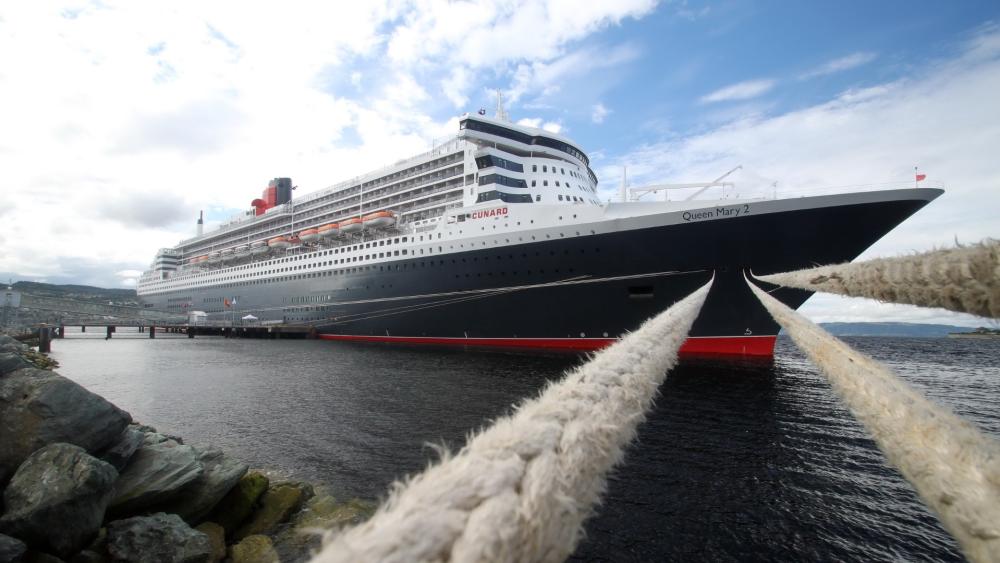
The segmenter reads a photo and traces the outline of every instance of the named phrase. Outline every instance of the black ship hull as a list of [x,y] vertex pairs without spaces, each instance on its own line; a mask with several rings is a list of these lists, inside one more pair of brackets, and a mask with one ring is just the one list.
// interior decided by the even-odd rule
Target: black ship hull
[[[332,302],[283,317],[286,322],[317,322],[319,337],[339,340],[495,348],[594,350],[607,345],[715,277],[712,289],[681,353],[688,355],[748,356],[771,357],[779,328],[748,289],[743,273],[766,274],[852,260],[940,193],[936,190],[906,190],[907,194],[896,198],[682,223],[564,238],[412,259],[353,275]],[[794,309],[809,299],[811,292],[777,287],[772,294]]]

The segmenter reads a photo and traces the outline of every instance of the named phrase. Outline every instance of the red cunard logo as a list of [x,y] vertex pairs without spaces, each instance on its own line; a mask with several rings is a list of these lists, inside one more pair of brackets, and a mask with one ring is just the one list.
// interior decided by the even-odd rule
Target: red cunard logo
[[471,219],[477,219],[498,216],[503,216],[508,214],[508,207],[503,207],[501,208],[497,208],[486,210],[476,211],[471,214]]

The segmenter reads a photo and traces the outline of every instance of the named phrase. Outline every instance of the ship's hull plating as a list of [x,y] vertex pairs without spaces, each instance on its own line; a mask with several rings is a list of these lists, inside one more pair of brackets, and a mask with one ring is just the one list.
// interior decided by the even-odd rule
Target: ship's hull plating
[[[315,323],[320,337],[339,340],[499,348],[592,350],[603,347],[714,278],[712,289],[681,353],[696,355],[772,356],[778,326],[749,291],[743,273],[765,274],[851,260],[933,198],[922,197],[781,212],[548,240],[518,245],[422,257],[338,276],[290,281],[279,286],[240,287],[236,310],[251,312],[263,319],[278,318],[290,323]],[[799,307],[812,293],[782,287],[772,294],[790,307]],[[289,295],[312,296],[314,304],[281,306]],[[192,298],[194,308],[199,308],[198,299],[234,293],[232,289],[200,293]]]

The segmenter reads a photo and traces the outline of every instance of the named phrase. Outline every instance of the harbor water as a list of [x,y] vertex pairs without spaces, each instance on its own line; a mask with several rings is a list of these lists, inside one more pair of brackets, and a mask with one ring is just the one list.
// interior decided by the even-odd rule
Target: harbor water
[[[858,422],[840,404],[823,377],[790,340],[781,337],[773,364],[740,367],[702,362],[681,364],[668,378],[624,465],[611,476],[607,494],[573,559],[580,561],[801,560],[883,561],[916,560],[962,561],[956,545],[895,469],[890,468]],[[419,471],[435,458],[438,444],[457,450],[468,436],[581,361],[579,357],[551,357],[404,348],[302,340],[257,340],[158,334],[155,340],[123,328],[107,341],[102,331],[80,333],[78,328],[53,344],[53,357],[62,364],[58,371],[132,413],[135,419],[193,443],[213,444],[257,467],[329,486],[339,497],[382,498],[392,481]],[[853,347],[891,366],[909,383],[995,437],[1000,436],[1000,340],[845,338]]]

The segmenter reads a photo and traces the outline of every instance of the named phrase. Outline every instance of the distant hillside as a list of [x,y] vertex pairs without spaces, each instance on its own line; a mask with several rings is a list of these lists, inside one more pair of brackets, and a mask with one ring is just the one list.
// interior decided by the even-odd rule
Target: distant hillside
[[80,285],[61,285],[24,281],[18,281],[13,284],[14,290],[41,296],[77,299],[91,301],[111,302],[121,305],[137,305],[138,301],[135,290],[129,289],[110,289]]
[[837,323],[819,323],[822,327],[833,335],[842,336],[891,336],[914,337],[944,337],[951,332],[972,332],[974,328],[936,324],[904,323],[881,322]]

